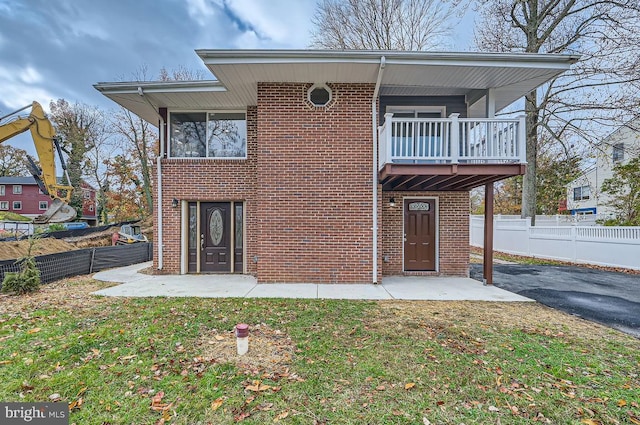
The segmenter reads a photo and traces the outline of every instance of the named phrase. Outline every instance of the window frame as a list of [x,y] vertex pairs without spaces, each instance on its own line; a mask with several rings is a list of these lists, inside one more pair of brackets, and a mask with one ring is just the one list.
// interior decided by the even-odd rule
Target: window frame
[[[589,200],[590,198],[590,186],[588,185],[581,185],[583,186],[574,187],[573,190],[573,201],[580,201]],[[587,189],[587,193],[586,197],[584,194],[586,188]],[[579,192],[579,196],[575,196],[578,194]]]
[[[334,97],[333,94],[333,90],[326,84],[313,84],[307,91],[307,101],[312,105],[317,108],[325,108],[330,105]],[[312,92],[316,90],[316,89],[320,89],[325,90],[328,94],[328,98],[326,102],[322,104],[315,103],[312,99]]]
[[[12,202],[12,210],[16,211],[17,210],[22,210],[22,201],[15,200],[13,201]],[[16,206],[17,205],[19,206]]]
[[[39,210],[44,211],[45,211],[49,208],[49,204],[48,201],[39,201],[38,208],[39,206]],[[44,209],[43,207],[44,204]]]
[[6,189],[4,184],[2,185],[0,185],[0,196],[5,196],[6,193]]
[[20,195],[23,193],[23,189],[21,184],[14,184],[12,190],[12,194],[16,195]]
[[[171,159],[194,160],[210,160],[214,161],[229,160],[246,160],[248,157],[248,129],[247,110],[232,109],[226,110],[213,110],[209,109],[205,110],[185,110],[179,109],[177,110],[170,110],[167,114],[167,134],[169,135],[166,146],[167,146],[167,157]],[[205,156],[174,156],[172,150],[172,136],[173,132],[171,115],[179,113],[204,113],[206,118],[205,125],[206,130],[208,133],[209,128],[208,124],[210,114],[243,114],[245,123],[245,134],[244,132],[245,143],[244,156],[234,157],[219,157],[207,156],[209,148],[207,133],[207,142],[205,149]]]
[[621,143],[617,143],[612,145],[612,160],[614,163],[618,163],[624,161],[624,144],[622,141]]
[[4,211],[8,211],[9,209],[9,201],[0,201],[0,210]]

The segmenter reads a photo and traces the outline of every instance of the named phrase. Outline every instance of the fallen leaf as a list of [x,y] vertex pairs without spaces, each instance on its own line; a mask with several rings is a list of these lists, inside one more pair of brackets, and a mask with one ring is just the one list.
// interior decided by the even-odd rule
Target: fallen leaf
[[410,382],[410,383],[405,384],[405,390],[408,390],[414,387],[415,387],[416,384],[414,382]]
[[41,331],[41,328],[33,328],[26,332],[29,334],[33,334]]
[[620,407],[623,407],[627,405],[627,404],[626,400],[622,399],[620,400],[619,400],[617,404],[619,408]]
[[217,341],[221,341],[225,339],[223,336],[219,335],[215,335],[214,337]]
[[0,361],[0,365],[4,365],[12,363],[11,362],[11,360],[2,360],[4,361]]
[[590,419],[584,419],[580,421],[582,424],[591,425],[600,425],[602,424],[598,421]]
[[499,412],[500,409],[496,407],[491,405],[491,406],[488,407],[488,410],[492,412]]
[[49,395],[49,399],[53,401],[57,401],[61,400],[61,398],[60,394],[56,393]]
[[69,410],[71,411],[75,409],[75,410],[79,410],[83,403],[83,398],[78,398],[78,399],[74,401],[69,404]]
[[213,411],[216,411],[223,403],[223,398],[218,398],[210,404]]
[[638,425],[640,425],[640,418],[629,413],[629,418],[632,423]]
[[289,411],[285,411],[281,413],[274,418],[274,422],[276,422],[280,420],[284,419],[289,416]]
[[386,389],[384,385],[380,385],[376,387],[376,390],[380,391],[384,391]]
[[272,387],[271,386],[263,384],[262,383],[262,382],[258,380],[254,380],[256,381],[253,381],[253,385],[249,385],[244,389],[255,392],[259,392],[268,390]]
[[431,422],[425,417],[423,417],[423,425],[431,425]]

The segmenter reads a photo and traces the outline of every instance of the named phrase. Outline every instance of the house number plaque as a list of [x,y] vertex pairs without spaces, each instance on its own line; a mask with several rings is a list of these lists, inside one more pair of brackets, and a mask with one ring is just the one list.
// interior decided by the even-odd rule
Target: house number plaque
[[430,204],[425,202],[414,202],[409,204],[409,210],[412,211],[429,211],[430,209]]

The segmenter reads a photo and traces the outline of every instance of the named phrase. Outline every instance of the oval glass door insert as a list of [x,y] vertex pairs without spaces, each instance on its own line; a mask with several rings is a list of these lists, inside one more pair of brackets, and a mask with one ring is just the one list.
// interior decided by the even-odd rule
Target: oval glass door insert
[[220,209],[215,209],[211,214],[209,221],[209,229],[211,241],[214,246],[219,246],[222,240],[224,228],[222,215]]

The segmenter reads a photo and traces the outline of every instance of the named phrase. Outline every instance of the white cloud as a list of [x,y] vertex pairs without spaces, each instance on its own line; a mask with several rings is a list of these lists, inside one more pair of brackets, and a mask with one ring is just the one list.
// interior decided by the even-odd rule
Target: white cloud
[[255,29],[259,36],[271,42],[271,48],[275,42],[279,47],[289,47],[302,48],[308,46],[311,18],[315,9],[315,2],[310,0],[299,0],[294,2],[286,0],[273,0],[268,2],[252,0],[227,0],[226,4],[235,15]]
[[44,88],[34,84],[42,80],[42,77],[34,68],[28,67],[20,69],[4,67],[0,66],[0,98],[3,104],[7,106],[11,110],[2,113],[8,113],[14,110],[30,104],[35,100],[42,104],[43,108],[48,109],[48,103],[57,97]]
[[42,76],[37,70],[30,66],[28,66],[16,75],[21,81],[25,83],[30,84],[38,83],[42,81]]
[[211,17],[215,15],[215,10],[211,3],[207,0],[187,0],[187,9],[190,17],[202,26],[206,25]]

